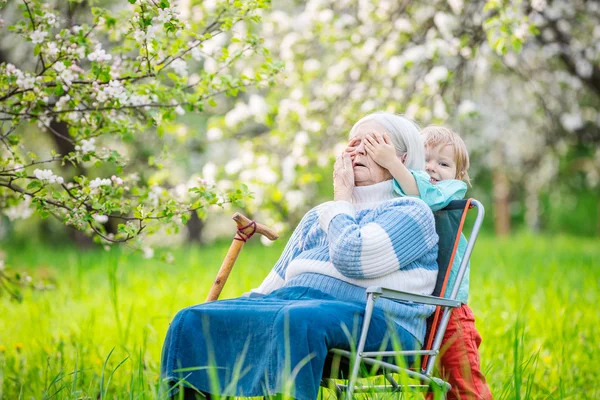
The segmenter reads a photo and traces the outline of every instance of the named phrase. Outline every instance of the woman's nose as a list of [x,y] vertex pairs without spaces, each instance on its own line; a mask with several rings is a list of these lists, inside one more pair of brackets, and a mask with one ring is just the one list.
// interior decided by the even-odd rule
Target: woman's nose
[[364,155],[366,152],[365,146],[363,141],[361,141],[356,148],[356,153]]

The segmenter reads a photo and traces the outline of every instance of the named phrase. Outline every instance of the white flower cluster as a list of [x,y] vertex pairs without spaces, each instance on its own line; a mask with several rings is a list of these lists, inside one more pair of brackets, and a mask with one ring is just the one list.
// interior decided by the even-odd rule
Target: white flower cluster
[[150,103],[150,99],[148,95],[134,94],[132,94],[129,99],[129,103],[133,106],[139,106],[146,105]]
[[43,43],[45,39],[48,35],[48,32],[43,31],[39,30],[35,30],[30,36],[31,40],[34,44],[38,44]]
[[54,57],[58,55],[59,51],[59,48],[56,42],[49,42],[47,45],[47,53],[52,56]]
[[56,175],[49,169],[42,170],[38,169],[37,168],[34,172],[34,176],[38,179],[44,182],[52,183],[56,183],[60,184],[64,183],[64,179],[61,177]]
[[95,47],[95,49],[92,53],[88,54],[88,60],[90,61],[94,61],[99,62],[108,61],[112,59],[112,55],[108,54],[103,48],[102,50],[102,45],[101,43],[97,43]]
[[47,24],[53,27],[58,27],[60,24],[60,18],[56,17],[58,16],[50,12],[45,12],[44,16],[42,17],[45,19]]
[[[8,217],[11,222],[18,219],[27,219],[32,215],[34,210],[30,207],[31,201],[31,197],[27,197],[18,204],[14,206],[6,208],[3,212]],[[0,267],[2,264],[2,260],[0,260]]]
[[52,120],[52,116],[51,116],[46,112],[38,117],[38,126],[41,128],[47,128],[50,124]]
[[114,176],[111,176],[111,181],[118,185],[122,185],[124,182],[125,181],[121,178],[116,176],[116,175],[112,175]]
[[198,46],[198,43],[196,42],[192,42],[188,43],[189,47],[192,47],[192,49],[190,53],[192,57],[193,58],[197,61],[201,61],[203,59],[203,55],[202,52]]
[[542,13],[547,6],[547,4],[546,0],[532,0],[531,3],[531,7],[535,10]]
[[17,77],[16,83],[19,88],[23,90],[33,89],[36,81],[36,78],[32,75],[28,73],[24,73],[12,64],[8,63],[5,68],[8,75],[13,75]]
[[188,74],[187,68],[187,64],[183,59],[179,58],[173,61],[170,66],[178,75],[183,76],[187,76]]
[[89,187],[93,189],[103,186],[110,186],[112,183],[111,179],[109,179],[95,178],[94,180],[90,181],[89,186]]
[[179,14],[179,11],[173,8],[166,8],[162,9],[158,9],[158,16],[154,18],[154,20],[159,22],[160,23],[164,23],[168,22]]
[[148,194],[148,200],[152,205],[156,207],[158,204],[159,200],[163,193],[163,188],[157,185],[153,185],[155,186],[152,186],[150,191]]
[[473,101],[469,100],[463,100],[459,105],[457,109],[458,114],[459,116],[463,116],[468,115],[476,111],[477,111],[477,107],[475,103]]
[[256,95],[252,95],[249,100],[248,105],[241,101],[236,104],[225,116],[225,122],[228,127],[232,127],[237,125],[241,122],[253,117],[258,122],[262,122],[268,110],[265,100],[260,96]]
[[107,222],[109,218],[106,215],[94,214],[93,217],[95,221],[101,224],[103,224]]
[[58,61],[53,65],[53,69],[55,69],[59,75],[59,76],[67,86],[71,86],[72,82],[76,77],[79,72],[83,72],[81,68],[74,64],[67,68],[62,61]]
[[95,138],[91,138],[89,139],[85,139],[81,140],[81,144],[76,146],[75,145],[75,150],[80,151],[84,154],[86,154],[95,151]]
[[150,259],[154,257],[154,249],[153,249],[150,247],[144,247],[143,249],[142,247],[143,257],[143,258],[148,259]]
[[434,66],[431,70],[424,78],[426,84],[432,87],[437,87],[438,83],[447,79],[448,75],[448,69],[444,66]]
[[60,111],[61,110],[65,109],[71,99],[70,95],[66,94],[64,96],[60,97],[58,101],[56,103],[56,109]]
[[145,40],[146,41],[150,41],[156,37],[156,32],[158,31],[159,27],[151,25],[149,26],[148,26],[146,31],[141,30],[139,29],[134,31],[133,36],[136,41],[141,44],[143,44]]
[[126,104],[127,100],[127,93],[121,82],[116,80],[111,80],[107,86],[105,86],[101,89],[97,88],[96,100],[101,103],[102,103],[110,99],[119,100],[122,104]]

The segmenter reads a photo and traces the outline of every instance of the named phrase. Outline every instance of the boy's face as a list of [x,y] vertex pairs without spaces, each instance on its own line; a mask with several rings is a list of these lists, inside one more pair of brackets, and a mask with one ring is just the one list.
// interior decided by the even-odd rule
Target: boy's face
[[440,181],[452,179],[456,179],[456,171],[455,152],[453,146],[449,144],[441,144],[435,147],[431,146],[425,146],[426,164],[426,172],[429,174],[431,183],[435,184]]

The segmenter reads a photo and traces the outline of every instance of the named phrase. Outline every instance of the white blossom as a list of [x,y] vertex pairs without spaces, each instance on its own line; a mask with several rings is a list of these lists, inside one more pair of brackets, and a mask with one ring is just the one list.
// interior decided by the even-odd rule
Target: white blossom
[[61,177],[56,175],[49,169],[42,170],[38,169],[34,170],[34,176],[38,179],[44,182],[51,183],[51,184],[56,183],[60,184],[64,183],[64,179]]
[[[12,221],[19,219],[27,219],[33,214],[34,210],[30,207],[31,201],[31,197],[25,197],[25,199],[16,205],[7,208],[3,211],[6,216]],[[0,260],[0,270],[2,270],[3,262],[4,261]]]
[[145,36],[145,32],[141,30],[137,29],[139,30],[135,30],[133,34],[134,39],[138,42],[142,42],[144,40]]
[[110,186],[112,182],[111,179],[109,179],[95,178],[94,180],[90,181],[89,186],[89,187],[93,189],[103,186]]
[[103,224],[107,222],[109,218],[107,215],[94,214],[93,217],[95,221],[101,224]]
[[237,158],[235,158],[229,161],[225,166],[225,172],[230,175],[232,175],[236,174],[243,168],[243,164],[241,160]]
[[205,180],[210,184],[214,184],[215,180],[216,180],[217,168],[215,164],[211,162],[207,162],[202,169],[202,175]]
[[288,205],[288,208],[293,211],[298,209],[298,208],[304,204],[305,200],[305,196],[303,192],[299,190],[289,190],[291,191],[287,191],[285,195],[285,199]]
[[179,105],[175,107],[175,112],[179,115],[184,115],[185,113],[185,111],[183,107]]
[[463,100],[459,105],[457,111],[459,116],[460,115],[467,115],[476,111],[477,109],[476,105],[473,101],[469,100]]
[[148,194],[148,200],[152,205],[157,206],[159,201],[159,198],[162,196],[163,192],[163,188],[157,185],[153,185],[151,188],[150,192]]
[[539,12],[543,12],[547,5],[546,0],[531,0],[531,7],[535,10]]
[[59,19],[55,14],[48,12],[47,12],[44,14],[44,18],[48,24],[49,25],[54,27],[58,27],[59,25]]
[[448,0],[448,2],[454,14],[460,14],[462,10],[464,5],[463,0]]
[[273,169],[266,165],[257,168],[255,172],[256,172],[256,180],[259,182],[270,185],[276,183],[278,178],[277,174],[273,171]]
[[570,131],[574,131],[582,127],[583,127],[584,123],[583,119],[580,113],[574,112],[576,113],[565,113],[560,116],[560,120],[562,124],[566,129]]
[[158,9],[158,16],[154,18],[159,22],[161,23],[165,23],[169,21],[173,18],[174,14],[177,13],[177,10],[170,8],[165,8],[163,9]]
[[207,130],[206,135],[208,141],[216,141],[222,138],[223,136],[223,132],[218,128],[214,127]]
[[18,69],[16,73],[18,76],[16,83],[19,88],[22,89],[26,90],[34,88],[35,84],[35,77],[28,73],[24,74],[20,71]]
[[79,145],[75,146],[75,149],[82,152],[84,154],[86,154],[95,151],[95,138],[91,138],[88,140],[84,139],[81,141],[81,145]]
[[53,56],[57,56],[59,49],[56,43],[54,42],[49,42],[47,45],[47,51],[49,55]]
[[103,44],[100,43],[96,44],[95,49],[92,53],[88,54],[88,60],[90,61],[94,61],[99,62],[108,61],[112,59],[112,55],[108,54],[103,48],[102,50],[102,45]]
[[150,102],[149,96],[145,95],[137,94],[132,94],[129,99],[129,103],[134,106],[138,106],[145,105],[149,104]]
[[228,112],[225,116],[225,122],[227,126],[232,127],[251,116],[250,110],[246,104],[242,102],[238,102],[233,109]]
[[187,68],[187,64],[183,59],[179,58],[173,61],[170,66],[178,75],[183,76],[187,76],[188,74]]
[[111,182],[112,180],[115,184],[120,186],[121,185],[125,182],[124,181],[122,178],[116,176],[116,175],[112,175],[114,176],[111,176]]
[[249,97],[248,106],[250,113],[254,116],[257,121],[262,121],[267,113],[267,105],[263,97],[254,94]]
[[144,247],[143,249],[142,247],[143,257],[143,258],[148,259],[150,259],[154,257],[154,249],[153,249],[150,247]]
[[9,63],[7,64],[6,65],[6,72],[11,75],[14,74],[16,74],[18,70],[20,72],[13,64]]
[[438,82],[442,81],[446,79],[448,75],[448,69],[444,66],[434,66],[431,70],[424,78],[425,83],[431,86],[434,86],[438,84]]
[[48,36],[48,32],[43,31],[39,30],[35,30],[30,36],[31,39],[34,44],[38,44],[44,42],[45,38]]
[[76,76],[74,72],[73,73],[73,68],[69,68],[61,72],[59,76],[67,86],[71,86],[72,82],[75,78]]
[[58,101],[56,103],[56,109],[60,111],[60,110],[64,110],[68,103],[71,99],[70,95],[66,94],[64,96],[60,97]]
[[216,60],[212,58],[205,58],[204,60],[203,67],[204,71],[209,74],[216,73],[218,69],[218,64]]
[[195,46],[197,47],[193,47],[190,53],[191,53],[192,58],[193,58],[198,61],[201,61],[203,57],[202,53],[199,47]]
[[102,102],[106,101],[107,99],[111,99],[118,100],[122,104],[127,104],[128,98],[127,92],[120,81],[116,80],[111,80],[108,85],[103,88],[102,90],[97,92],[96,97],[97,101]]

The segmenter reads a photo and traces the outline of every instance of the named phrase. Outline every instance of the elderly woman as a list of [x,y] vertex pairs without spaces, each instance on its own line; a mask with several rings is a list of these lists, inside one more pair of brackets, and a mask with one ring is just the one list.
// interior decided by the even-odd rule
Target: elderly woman
[[[163,347],[162,374],[171,384],[179,382],[205,393],[246,396],[286,393],[300,400],[316,399],[326,356],[330,348],[350,348],[362,318],[366,298],[364,288],[373,285],[423,294],[432,294],[437,274],[437,237],[432,213],[422,200],[407,197],[398,198],[394,192],[390,173],[367,155],[362,138],[373,132],[387,132],[396,147],[398,155],[409,169],[424,169],[424,150],[417,126],[404,117],[388,113],[374,113],[358,121],[350,132],[351,146],[340,156],[334,166],[334,200],[315,207],[305,215],[288,242],[282,255],[271,272],[251,296],[197,305],[180,311],[171,324]],[[390,331],[394,333],[394,341],[406,350],[420,348],[425,332],[425,320],[433,310],[427,306],[381,299],[377,301],[366,345],[367,351],[391,346]]]

